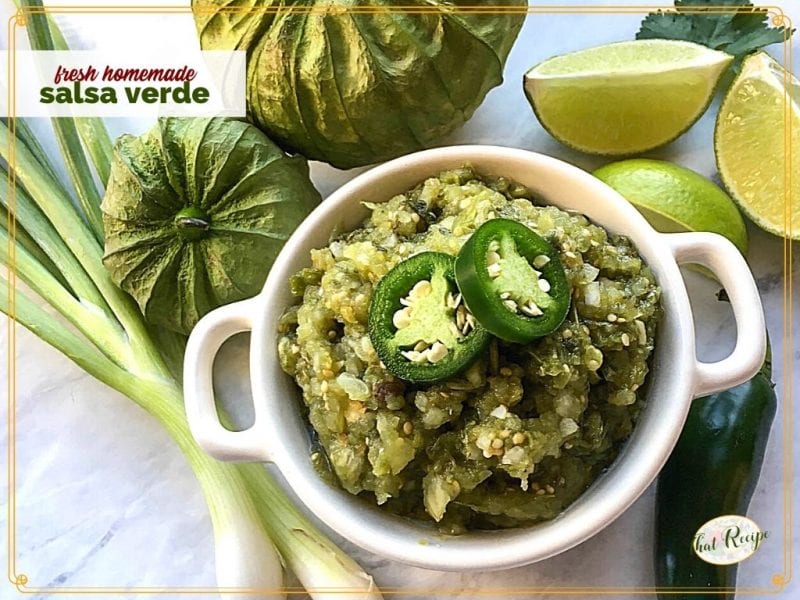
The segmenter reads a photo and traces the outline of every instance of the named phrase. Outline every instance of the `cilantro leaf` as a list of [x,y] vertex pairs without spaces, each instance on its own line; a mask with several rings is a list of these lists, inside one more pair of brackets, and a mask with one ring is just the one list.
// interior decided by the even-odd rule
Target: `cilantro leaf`
[[[716,50],[721,50],[740,58],[765,46],[783,41],[795,32],[784,27],[771,27],[768,22],[768,14],[766,9],[755,7],[750,0],[675,0],[675,11],[666,12],[660,11],[650,14],[644,19],[636,39],[668,39],[689,41],[701,44]],[[723,13],[719,12],[719,7],[731,6],[731,12]],[[713,8],[716,12],[709,12]]]
[[725,47],[725,51],[736,56],[743,56],[751,53],[761,48],[775,43],[779,43],[785,40],[784,28],[768,28],[764,29],[750,31],[744,34],[735,41]]

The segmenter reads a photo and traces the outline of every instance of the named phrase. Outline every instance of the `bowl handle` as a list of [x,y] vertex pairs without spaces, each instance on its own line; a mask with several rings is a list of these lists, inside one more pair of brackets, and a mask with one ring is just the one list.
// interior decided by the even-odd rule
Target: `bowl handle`
[[739,251],[730,241],[717,233],[690,233],[660,234],[670,248],[678,264],[698,264],[711,270],[726,290],[731,303],[737,329],[736,343],[731,355],[714,363],[696,362],[694,396],[699,397],[727,389],[746,381],[755,375],[762,365],[766,351],[766,334],[763,310],[758,290],[749,267]]
[[184,360],[183,382],[186,414],[191,431],[198,444],[212,457],[225,461],[258,461],[267,462],[271,460],[266,447],[267,435],[264,429],[266,417],[256,405],[254,424],[247,429],[240,431],[230,431],[221,424],[215,405],[213,385],[213,362],[222,344],[233,335],[253,329],[251,316],[257,309],[253,298],[220,307],[205,315],[193,329],[188,340]]

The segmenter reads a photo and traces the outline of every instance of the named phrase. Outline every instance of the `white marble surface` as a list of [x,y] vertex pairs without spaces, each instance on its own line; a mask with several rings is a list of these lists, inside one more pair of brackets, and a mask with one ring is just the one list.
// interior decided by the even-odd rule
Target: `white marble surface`
[[[17,572],[27,574],[30,587],[75,586],[209,586],[215,583],[210,523],[197,485],[181,456],[156,423],[126,399],[91,378],[19,326],[16,340]],[[623,516],[590,541],[549,561],[505,572],[448,574],[405,567],[344,545],[385,588],[410,587],[457,591],[459,599],[477,597],[479,590],[495,587],[536,587],[551,590],[542,597],[564,598],[557,589],[582,586],[651,587],[653,493],[651,489]],[[520,88],[521,74],[530,66],[547,56],[602,43],[632,38],[642,15],[536,15],[529,17],[507,64],[505,84],[491,92],[470,123],[444,143],[481,142],[511,145],[547,153],[591,169],[601,162],[569,151],[552,140],[535,121]],[[772,575],[783,571],[784,460],[782,434],[785,420],[798,420],[787,406],[776,417],[764,468],[748,515],[774,534],[755,555],[740,566],[739,585],[744,588],[769,587]],[[195,35],[189,17],[129,17],[113,20],[84,16],[65,20],[66,29],[92,47],[135,47],[146,38],[191,43]],[[783,395],[783,373],[793,365],[783,363],[782,241],[751,227],[751,250],[748,258],[761,290],[773,345],[778,393]],[[734,334],[728,306],[715,300],[716,286],[692,273],[687,274],[697,318],[702,359],[721,358],[730,348]],[[713,109],[682,139],[652,156],[671,159],[712,177],[715,172],[711,141]],[[247,397],[246,339],[240,337],[226,346],[216,372],[225,398]],[[314,163],[312,175],[324,195],[360,171],[340,172]],[[780,5],[800,24],[800,2],[784,0],[769,3]],[[143,123],[113,122],[114,133],[143,128]],[[6,584],[0,584],[1,598],[16,597],[17,592]],[[6,526],[7,493],[4,489],[0,518]],[[9,350],[4,326],[0,338],[4,357]],[[792,583],[784,594],[796,598],[800,587]],[[3,0],[3,16],[7,16],[11,4]],[[6,456],[3,452],[0,469],[6,470]],[[800,64],[800,52],[794,51],[795,64]],[[798,293],[790,310],[797,310]],[[782,59],[779,46],[772,53]],[[5,447],[6,428],[0,432]],[[800,356],[795,348],[792,363]],[[5,543],[0,553],[7,558]]]

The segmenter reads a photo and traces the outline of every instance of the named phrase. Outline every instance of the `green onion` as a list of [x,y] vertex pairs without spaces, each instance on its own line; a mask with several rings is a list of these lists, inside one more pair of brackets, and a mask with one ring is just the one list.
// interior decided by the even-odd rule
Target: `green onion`
[[[98,240],[103,240],[103,229],[100,208],[100,195],[94,181],[80,140],[75,122],[71,118],[57,117],[51,120],[62,155],[82,208],[84,216]],[[27,29],[29,39],[32,50],[50,51],[55,49],[46,14],[42,12],[34,12],[29,14]],[[41,0],[30,0],[23,5],[42,8]]]
[[[332,590],[347,591],[346,597],[373,600],[382,598],[371,577],[318,530],[291,501],[270,474],[260,465],[232,465],[213,460],[197,446],[188,428],[180,385],[180,367],[185,337],[160,331],[146,324],[134,301],[112,283],[102,264],[102,229],[99,219],[99,197],[84,150],[84,146],[100,179],[106,180],[112,146],[102,120],[85,117],[78,121],[63,118],[53,123],[77,197],[75,202],[59,178],[30,127],[24,121],[11,119],[0,124],[0,157],[8,163],[15,196],[11,199],[7,185],[0,186],[0,261],[14,271],[0,278],[0,309],[76,363],[80,368],[134,401],[165,428],[186,458],[199,483],[208,506],[214,532],[218,584],[224,596],[241,587],[259,590],[259,597],[284,597],[282,563],[292,570],[314,599],[330,598]],[[30,19],[32,35],[39,35],[36,47],[66,49],[66,42],[51,19]],[[75,328],[73,329],[26,294],[9,286],[16,277]],[[42,6],[38,0],[22,1],[24,7]],[[12,142],[14,161],[10,161]]]

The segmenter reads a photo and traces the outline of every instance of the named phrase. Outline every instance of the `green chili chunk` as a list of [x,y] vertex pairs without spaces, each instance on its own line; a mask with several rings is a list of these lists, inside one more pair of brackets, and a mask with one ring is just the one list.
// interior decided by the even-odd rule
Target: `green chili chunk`
[[466,309],[456,288],[453,266],[454,258],[448,254],[424,251],[398,264],[376,286],[370,306],[368,328],[371,341],[376,351],[388,370],[401,379],[414,382],[431,382],[447,378],[466,369],[486,347],[490,338],[489,334]]
[[456,279],[467,305],[486,329],[503,340],[520,343],[525,343],[546,335],[558,328],[566,316],[570,302],[570,291],[563,267],[555,250],[548,242],[524,225],[508,219],[492,219],[483,224],[464,245],[455,262]]

